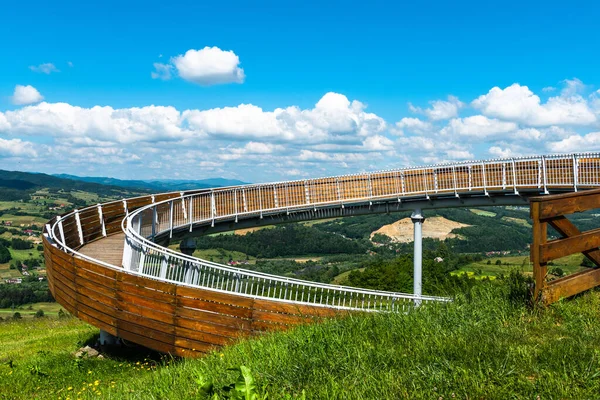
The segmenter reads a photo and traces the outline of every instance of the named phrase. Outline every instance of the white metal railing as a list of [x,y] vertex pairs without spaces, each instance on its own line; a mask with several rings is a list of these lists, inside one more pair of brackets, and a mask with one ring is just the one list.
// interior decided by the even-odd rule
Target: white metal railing
[[[214,189],[188,195],[184,193],[177,197],[151,204],[133,211],[123,221],[123,228],[126,234],[123,265],[128,272],[161,280],[253,297],[276,299],[281,301],[360,310],[399,310],[416,299],[412,295],[322,284],[259,273],[214,263],[188,256],[153,243],[154,237],[168,233],[171,238],[174,230],[188,229],[192,231],[195,226],[256,217],[271,213],[287,213],[336,206],[343,207],[352,203],[419,198],[428,199],[432,196],[455,197],[472,194],[493,195],[517,194],[525,190],[537,193],[547,193],[551,190],[571,191],[600,186],[600,153],[556,155],[464,162],[314,179],[260,184]],[[53,239],[65,249],[85,257],[67,246],[62,231],[62,221],[74,215],[80,233],[80,223],[77,211],[56,221],[49,231]],[[422,301],[447,301],[440,297],[421,296]],[[101,216],[102,206],[97,210]]]

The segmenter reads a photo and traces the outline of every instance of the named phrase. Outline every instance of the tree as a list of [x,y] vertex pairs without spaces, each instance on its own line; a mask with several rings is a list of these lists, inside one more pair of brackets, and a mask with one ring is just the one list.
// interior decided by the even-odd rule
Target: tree
[[15,312],[13,315],[13,319],[15,320],[19,320],[23,318],[22,317],[20,313],[19,312]]
[[6,263],[10,261],[12,257],[9,250],[4,246],[2,245],[0,245],[0,263]]
[[43,315],[45,315],[43,310],[41,309],[40,309],[35,313],[34,318],[41,318],[45,316]]
[[501,265],[502,263],[500,259],[498,259],[495,263],[495,265]]
[[592,268],[596,267],[596,266],[591,260],[586,257],[584,257],[581,263],[581,266]]

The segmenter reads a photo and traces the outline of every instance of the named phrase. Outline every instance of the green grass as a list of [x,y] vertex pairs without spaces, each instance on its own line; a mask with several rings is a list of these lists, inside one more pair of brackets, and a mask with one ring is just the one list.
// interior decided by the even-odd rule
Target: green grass
[[429,306],[407,314],[356,315],[243,341],[199,360],[142,360],[147,352],[141,351],[137,357],[115,354],[102,359],[84,359],[77,361],[71,354],[86,342],[94,339],[98,331],[74,319],[44,319],[0,324],[0,398],[20,399],[73,398],[96,398],[123,399],[201,399],[197,380],[213,381],[219,395],[223,395],[222,387],[235,381],[237,373],[228,369],[244,365],[250,368],[261,391],[269,392],[269,399],[294,398],[305,390],[307,399],[536,399],[592,399],[600,392],[600,292],[591,292],[572,300],[558,303],[546,309],[531,310],[508,302],[506,285],[481,284],[467,297],[460,297],[448,305]]
[[39,309],[44,310],[45,316],[52,317],[57,317],[59,310],[64,309],[59,303],[53,302],[43,302],[39,303],[35,303],[27,305],[16,306],[14,310],[10,308],[6,309],[0,309],[0,317],[5,318],[12,317],[15,312],[19,312],[23,318],[32,318]]
[[26,225],[30,225],[34,223],[39,224],[43,224],[47,222],[47,219],[39,216],[33,215],[17,216],[10,214],[3,214],[0,218],[0,220],[5,221],[12,221],[12,228],[18,228],[21,224]]
[[[457,275],[465,273],[471,276],[495,277],[502,274],[506,275],[512,270],[517,270],[529,274],[533,273],[529,255],[524,256],[516,256],[494,257],[487,258],[481,261],[472,263],[462,267],[458,270],[451,273]],[[586,269],[580,266],[583,258],[583,254],[574,254],[554,261],[548,268],[551,269],[555,267],[560,267],[567,275],[576,272]],[[495,264],[499,259],[502,265]],[[487,265],[488,259],[491,264]],[[478,274],[481,270],[481,275]]]

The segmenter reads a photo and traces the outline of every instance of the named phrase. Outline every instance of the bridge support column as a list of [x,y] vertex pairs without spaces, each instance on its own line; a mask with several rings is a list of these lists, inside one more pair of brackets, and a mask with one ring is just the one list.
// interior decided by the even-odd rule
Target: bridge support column
[[107,346],[116,345],[118,342],[118,338],[107,332],[103,330],[100,330],[100,334],[99,341],[100,345],[102,346],[109,345]]
[[415,209],[411,215],[411,219],[414,225],[414,285],[415,305],[419,306],[421,302],[420,298],[422,294],[422,225],[425,219],[422,214],[421,209]]
[[182,241],[180,245],[180,251],[184,254],[189,255],[187,256],[192,256],[193,252],[195,251],[196,247],[195,239],[191,238],[187,238]]

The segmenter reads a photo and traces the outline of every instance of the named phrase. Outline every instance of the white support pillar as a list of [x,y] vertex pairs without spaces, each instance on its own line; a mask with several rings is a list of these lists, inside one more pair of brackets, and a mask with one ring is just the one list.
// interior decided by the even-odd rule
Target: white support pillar
[[419,306],[421,302],[420,298],[422,294],[422,225],[424,221],[424,218],[420,209],[415,209],[411,215],[411,219],[414,225],[414,284],[415,306]]

